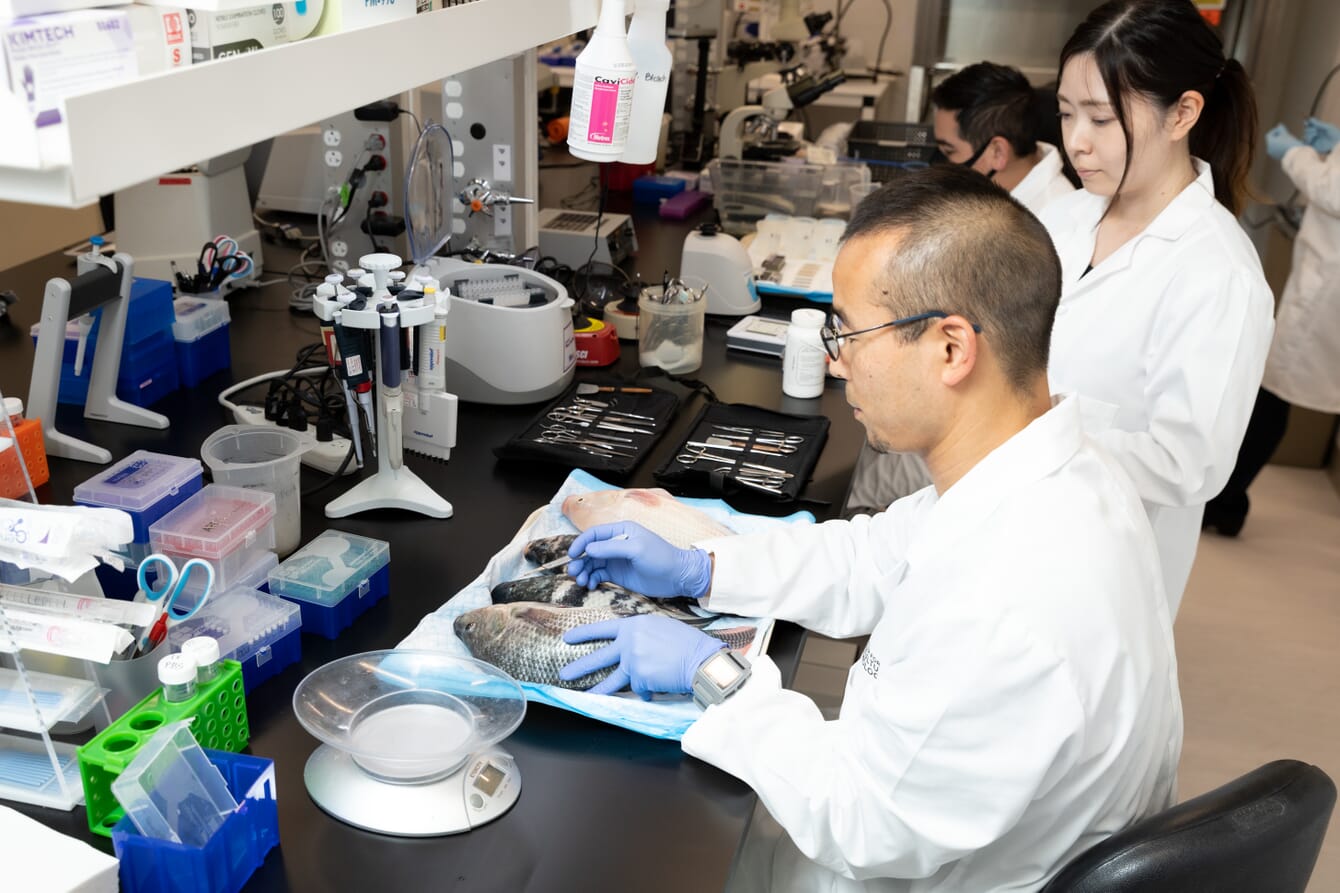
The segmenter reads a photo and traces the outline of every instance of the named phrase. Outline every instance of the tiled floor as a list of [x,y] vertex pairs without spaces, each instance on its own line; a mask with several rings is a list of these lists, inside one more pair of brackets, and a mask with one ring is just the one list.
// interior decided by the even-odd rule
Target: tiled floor
[[[1185,738],[1180,774],[1180,797],[1196,796],[1273,759],[1294,758],[1317,764],[1340,784],[1340,498],[1323,472],[1269,466],[1252,487],[1253,511],[1240,537],[1232,540],[1205,534],[1175,628],[1185,720]],[[828,718],[836,717],[848,669],[856,656],[854,643],[809,636],[794,687],[811,695]],[[1309,889],[1326,893],[1340,889],[1340,817],[1334,819]]]

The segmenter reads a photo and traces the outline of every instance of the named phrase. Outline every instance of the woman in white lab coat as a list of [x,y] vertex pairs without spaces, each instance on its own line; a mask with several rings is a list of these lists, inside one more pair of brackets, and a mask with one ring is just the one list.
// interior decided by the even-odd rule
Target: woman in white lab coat
[[1267,135],[1267,152],[1282,162],[1283,169],[1308,203],[1294,246],[1292,269],[1280,302],[1276,331],[1262,384],[1233,474],[1221,493],[1208,503],[1203,524],[1226,536],[1237,536],[1245,522],[1250,505],[1247,490],[1283,438],[1291,404],[1326,413],[1340,413],[1340,154],[1334,150],[1340,128],[1310,119],[1304,131],[1305,142],[1294,137],[1281,124]]
[[1095,435],[1134,480],[1156,533],[1170,611],[1175,616],[1194,558],[1205,503],[1223,487],[1232,470],[1261,378],[1273,328],[1273,302],[1256,253],[1235,218],[1242,202],[1257,131],[1254,98],[1242,65],[1224,57],[1220,43],[1189,0],[1112,0],[1091,13],[1062,50],[1058,96],[1064,147],[1085,188],[1052,204],[1042,216],[1063,264],[1063,295],[1053,330],[1049,375],[1053,392],[1076,392],[1104,404],[1114,427]]

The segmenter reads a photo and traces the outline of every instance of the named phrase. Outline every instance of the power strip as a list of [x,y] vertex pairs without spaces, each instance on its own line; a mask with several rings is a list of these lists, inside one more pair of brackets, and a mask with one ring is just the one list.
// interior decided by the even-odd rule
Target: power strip
[[[349,439],[337,436],[326,442],[317,441],[313,431],[296,432],[309,445],[302,455],[302,463],[330,474],[336,473],[343,462],[351,446]],[[273,421],[266,419],[262,407],[250,406],[238,406],[234,411],[236,423],[242,425],[275,425]],[[357,464],[351,459],[345,473],[350,474],[357,470]]]

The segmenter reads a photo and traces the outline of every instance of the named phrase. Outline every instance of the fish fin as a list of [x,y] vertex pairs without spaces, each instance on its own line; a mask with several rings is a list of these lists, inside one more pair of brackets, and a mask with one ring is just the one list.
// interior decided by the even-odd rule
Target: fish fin
[[655,488],[657,489],[629,489],[625,491],[626,498],[650,507],[654,507],[659,505],[663,502],[663,497],[669,497],[669,493],[663,489]]
[[516,603],[518,609],[515,615],[517,619],[536,627],[545,632],[561,638],[563,632],[568,628],[561,622],[562,616],[562,609],[556,609],[553,605],[544,603],[524,603]]
[[714,630],[703,630],[710,635],[726,643],[728,647],[737,650],[744,648],[752,643],[757,632],[756,628],[748,625]]

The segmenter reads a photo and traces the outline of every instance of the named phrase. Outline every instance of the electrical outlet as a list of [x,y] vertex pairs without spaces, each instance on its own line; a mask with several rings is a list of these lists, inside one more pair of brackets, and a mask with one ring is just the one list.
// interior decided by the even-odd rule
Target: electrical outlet
[[505,182],[510,183],[512,179],[511,148],[509,144],[493,144],[493,181],[498,182]]
[[348,247],[347,243],[341,240],[336,240],[330,243],[330,248],[331,254],[338,258],[344,258],[348,252]]
[[511,212],[510,205],[504,204],[499,204],[494,206],[493,212],[494,222],[494,234],[498,236],[507,236],[511,234]]
[[334,148],[339,146],[342,138],[339,130],[332,127],[323,130],[323,140],[326,146]]
[[[326,442],[317,441],[313,431],[296,432],[303,442],[304,448],[301,463],[333,475],[343,462],[351,446],[350,439],[336,436]],[[252,406],[239,406],[234,411],[235,423],[242,425],[275,425],[272,421],[265,419],[263,408]],[[357,464],[351,460],[344,473],[349,474],[357,470]]]
[[341,151],[330,149],[326,151],[324,156],[326,165],[333,168],[338,167],[342,164],[343,158]]

